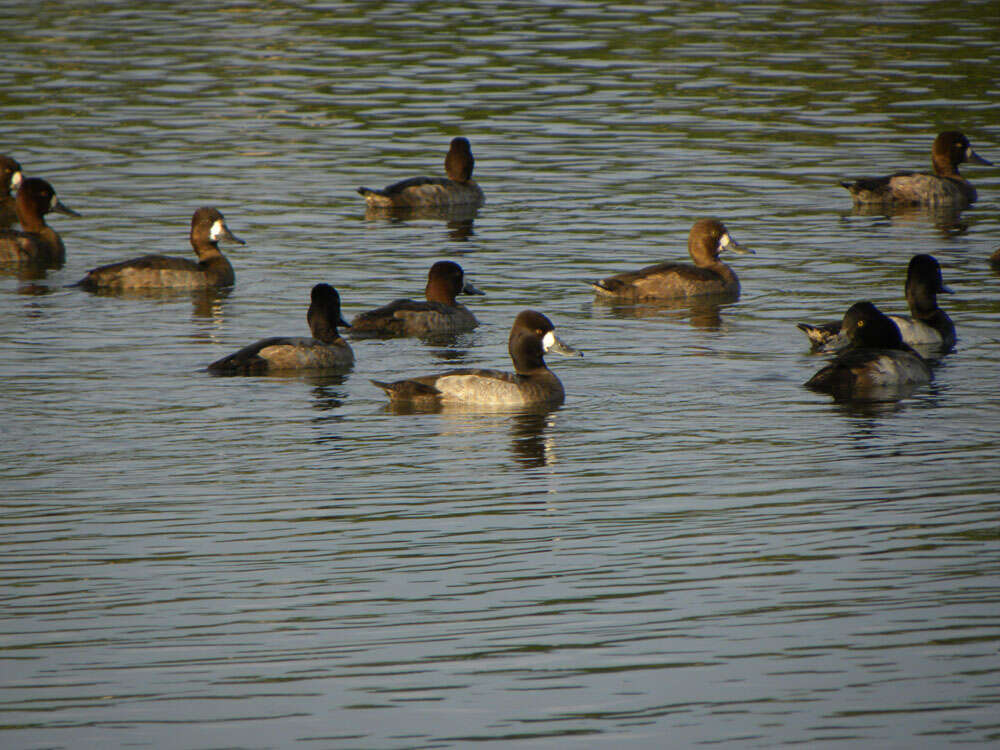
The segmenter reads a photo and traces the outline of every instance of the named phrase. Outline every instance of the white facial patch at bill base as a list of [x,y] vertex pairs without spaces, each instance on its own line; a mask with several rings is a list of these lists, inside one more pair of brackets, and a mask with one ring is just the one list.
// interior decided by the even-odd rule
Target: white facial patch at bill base
[[220,219],[214,222],[210,231],[210,238],[212,241],[216,241],[222,236],[225,231],[225,226],[223,221]]
[[50,201],[49,210],[54,210],[59,202],[57,195],[53,191]]
[[23,175],[21,171],[16,171],[11,177],[11,181],[10,179],[12,189],[17,190],[19,187],[23,179]]
[[544,336],[542,340],[543,351],[547,352],[554,346],[556,342],[556,338],[554,332],[550,330]]
[[730,245],[731,239],[728,233],[724,233],[720,238],[719,243],[719,247],[724,249]]

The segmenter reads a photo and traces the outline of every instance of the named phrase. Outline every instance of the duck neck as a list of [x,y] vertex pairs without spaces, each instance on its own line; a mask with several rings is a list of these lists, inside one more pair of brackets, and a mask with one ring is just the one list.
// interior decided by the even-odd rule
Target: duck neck
[[430,281],[425,288],[425,296],[427,301],[439,303],[452,307],[456,305],[455,293],[441,284]]
[[524,336],[513,337],[509,342],[509,351],[516,373],[523,376],[528,376],[549,371],[544,361],[544,352],[540,342],[537,338]]
[[932,157],[933,168],[936,175],[942,178],[946,178],[965,182],[965,178],[959,173],[958,168],[947,155],[942,155],[934,154]]
[[43,214],[23,200],[16,200],[16,212],[18,219],[23,231],[34,233],[42,233],[47,227]]

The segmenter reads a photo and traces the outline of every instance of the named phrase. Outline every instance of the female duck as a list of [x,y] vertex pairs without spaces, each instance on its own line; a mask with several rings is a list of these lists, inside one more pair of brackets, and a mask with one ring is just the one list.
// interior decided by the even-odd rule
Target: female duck
[[[944,285],[939,263],[933,256],[925,254],[914,255],[909,264],[905,285],[905,293],[911,316],[893,315],[888,316],[897,326],[904,342],[909,346],[926,346],[940,348],[943,353],[954,348],[956,340],[955,326],[949,316],[937,305],[937,293],[952,293],[951,289]],[[810,338],[813,350],[837,346],[837,342],[841,339],[841,320],[815,325],[803,323],[796,324]]]
[[484,193],[472,178],[474,160],[469,142],[465,137],[456,137],[451,142],[445,161],[446,177],[414,177],[400,181],[380,190],[375,190],[363,187],[357,189],[369,206],[382,207],[415,207],[436,206],[441,207],[478,206],[484,202]]
[[60,202],[52,186],[42,178],[24,178],[20,183],[16,199],[17,216],[23,231],[0,230],[0,262],[19,264],[32,264],[48,266],[57,266],[63,264],[65,257],[65,247],[60,236],[46,224],[44,215],[52,211],[72,216],[80,215]]
[[886,177],[863,178],[840,184],[850,191],[856,204],[887,204],[944,206],[958,208],[966,207],[977,199],[977,191],[958,171],[959,164],[966,162],[983,165],[993,165],[974,152],[968,139],[963,133],[956,131],[947,131],[939,134],[933,143],[932,152],[933,175],[922,173],[897,173]]
[[17,191],[23,178],[23,174],[21,166],[16,160],[7,155],[0,155],[0,230],[9,228],[18,221],[15,198],[11,195],[10,190]]
[[811,389],[832,394],[836,399],[853,400],[884,400],[903,395],[903,389],[930,382],[930,371],[923,359],[904,343],[896,325],[870,302],[860,302],[853,305],[844,316],[842,326],[851,343],[849,348],[836,357],[834,361],[817,372],[805,385]]
[[482,295],[480,291],[465,279],[463,269],[456,263],[449,261],[439,261],[431,266],[425,290],[426,301],[400,299],[379,308],[362,313],[351,321],[352,332],[380,336],[425,336],[439,334],[453,334],[473,329],[479,324],[470,310],[456,301],[457,294]]
[[105,290],[111,291],[172,288],[185,289],[199,289],[230,286],[234,283],[234,272],[232,266],[218,248],[219,241],[227,241],[244,245],[244,241],[231,233],[222,214],[213,207],[202,207],[195,212],[191,221],[190,242],[198,258],[198,263],[184,258],[152,254],[91,269],[78,285],[90,291]]
[[731,268],[719,260],[720,253],[729,250],[739,253],[754,253],[735,242],[721,221],[714,219],[702,219],[695,223],[689,233],[688,250],[695,265],[676,262],[666,262],[644,268],[638,271],[623,273],[590,283],[599,296],[625,301],[642,301],[712,295],[736,299],[741,291],[738,279]]
[[314,370],[332,370],[349,368],[354,362],[353,353],[349,345],[338,334],[337,325],[350,327],[341,316],[340,297],[336,290],[328,284],[322,283],[314,286],[311,292],[311,303],[306,316],[313,338],[274,337],[261,340],[209,365],[207,369],[215,374],[260,374],[277,371]]
[[561,382],[544,363],[544,353],[551,351],[565,355],[582,356],[580,352],[560,341],[555,334],[553,325],[547,317],[535,311],[525,310],[517,316],[510,332],[508,350],[514,365],[515,373],[482,369],[462,369],[388,383],[371,381],[386,392],[392,402],[426,406],[463,404],[468,405],[499,406],[560,405],[566,397]]

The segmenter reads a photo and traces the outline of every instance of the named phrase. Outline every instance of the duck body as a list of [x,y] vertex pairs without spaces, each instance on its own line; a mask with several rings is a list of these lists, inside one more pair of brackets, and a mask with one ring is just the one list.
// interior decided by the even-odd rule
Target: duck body
[[733,240],[722,222],[715,219],[704,219],[695,223],[689,234],[688,251],[695,264],[675,262],[664,262],[635,271],[618,274],[590,283],[599,296],[621,301],[649,301],[700,296],[712,296],[735,299],[740,294],[740,283],[734,271],[719,259],[719,254],[726,250],[742,253],[754,253]]
[[311,293],[311,302],[307,317],[312,334],[312,338],[296,337],[273,337],[262,339],[208,365],[207,370],[215,374],[234,375],[260,374],[306,370],[340,370],[348,368],[354,364],[353,351],[347,342],[338,335],[337,325],[349,325],[341,318],[339,294],[329,284],[316,284]]
[[930,381],[931,373],[925,361],[902,341],[902,337],[896,325],[869,302],[860,302],[852,306],[845,315],[842,325],[851,343],[849,348],[841,353],[829,364],[822,368],[804,384],[808,388],[833,395],[837,400],[860,400],[864,401],[893,400],[902,396],[914,387]]
[[231,264],[218,248],[219,241],[246,244],[230,232],[221,213],[213,207],[202,207],[193,214],[191,225],[190,242],[198,258],[197,262],[184,258],[154,254],[146,255],[92,269],[78,282],[79,286],[90,291],[117,291],[151,289],[200,289],[230,286],[234,283],[235,275]]
[[512,327],[507,347],[515,366],[515,373],[489,369],[458,369],[435,375],[428,375],[391,382],[371,381],[388,395],[391,402],[422,406],[445,405],[471,405],[513,407],[539,405],[556,406],[565,400],[565,392],[560,380],[544,363],[544,354],[549,351],[569,355],[582,356],[579,352],[560,341],[556,336],[551,321],[540,313],[528,309],[518,315]]
[[228,260],[220,253],[201,261],[195,261],[185,258],[155,254],[151,254],[98,267],[89,271],[79,284],[82,288],[93,291],[100,290],[114,291],[164,288],[187,289],[200,289],[233,285],[235,278],[234,270]]
[[485,200],[482,188],[471,178],[474,162],[469,141],[461,136],[452,140],[445,161],[446,177],[413,177],[396,182],[382,189],[374,189],[363,187],[356,189],[370,207],[391,207],[460,207],[481,205]]
[[61,266],[65,259],[65,247],[61,238],[45,221],[45,215],[51,211],[73,216],[80,216],[76,212],[61,203],[51,185],[42,178],[24,178],[20,183],[15,201],[18,219],[23,231],[7,230],[0,231],[0,262],[17,265],[35,265],[49,267]]
[[965,135],[957,131],[947,131],[938,135],[932,147],[933,174],[914,172],[902,172],[882,177],[867,177],[841,183],[852,195],[856,204],[921,205],[964,208],[977,200],[977,192],[970,182],[958,172],[958,165],[964,162],[985,165],[993,164],[975,153]]
[[499,370],[469,368],[452,370],[441,374],[417,377],[392,383],[372,382],[386,392],[392,401],[403,401],[417,405],[452,404],[476,404],[513,407],[546,404],[559,405],[565,400],[565,392],[560,380],[548,368],[528,373],[511,373]]
[[263,339],[209,365],[208,371],[219,374],[262,374],[283,371],[310,370],[335,370],[350,367],[354,362],[353,352],[347,342],[342,339],[328,342],[313,338],[272,337]]
[[402,299],[360,314],[351,321],[352,334],[386,337],[424,336],[462,333],[478,326],[478,321],[469,309],[456,301],[457,294],[483,295],[480,291],[465,279],[463,269],[456,263],[449,261],[440,261],[431,266],[425,291],[426,301]]
[[[907,272],[905,292],[911,316],[891,315],[887,316],[899,329],[903,343],[911,347],[934,347],[946,352],[953,348],[957,339],[955,326],[952,319],[938,306],[937,293],[952,293],[944,283],[939,263],[934,257],[926,254],[919,254],[911,258]],[[813,350],[835,347],[846,342],[846,337],[842,335],[842,321],[833,321],[820,324],[798,323],[798,327],[810,338]]]

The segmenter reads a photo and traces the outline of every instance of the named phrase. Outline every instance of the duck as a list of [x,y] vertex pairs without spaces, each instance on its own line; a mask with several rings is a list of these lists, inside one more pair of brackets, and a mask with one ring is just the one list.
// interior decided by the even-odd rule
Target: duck
[[855,303],[849,308],[842,321],[842,327],[850,342],[849,347],[816,373],[804,385],[808,388],[833,395],[837,400],[891,400],[907,389],[930,382],[931,373],[927,363],[911,348],[904,343],[898,326],[869,301]]
[[720,220],[709,218],[697,221],[689,231],[688,250],[694,263],[666,262],[650,266],[637,271],[622,273],[589,283],[600,297],[623,301],[648,301],[710,295],[735,299],[740,294],[740,283],[734,271],[719,259],[720,252],[729,251],[744,254],[754,254],[754,251],[737,243]]
[[354,356],[351,347],[338,333],[338,326],[351,327],[342,319],[340,296],[334,287],[325,283],[319,283],[312,288],[307,320],[313,338],[275,337],[266,338],[239,350],[208,365],[207,370],[215,374],[238,375],[307,370],[342,370],[353,366]]
[[351,322],[352,334],[371,335],[387,337],[423,336],[439,334],[453,334],[471,330],[478,325],[478,321],[469,309],[456,301],[457,294],[484,295],[466,279],[461,265],[451,261],[439,261],[431,265],[425,290],[426,301],[399,299],[389,304],[357,315]]
[[231,286],[235,279],[233,267],[217,246],[221,240],[243,245],[247,244],[230,231],[222,214],[215,207],[201,207],[194,212],[191,222],[190,242],[198,258],[197,262],[184,258],[152,254],[91,269],[76,285],[90,291],[111,291],[172,288],[183,289],[201,289]]
[[357,188],[357,192],[364,197],[367,204],[372,207],[455,207],[478,206],[484,202],[484,192],[472,178],[474,160],[468,138],[455,136],[451,141],[445,160],[446,177],[413,177],[395,183],[380,190],[363,187]]
[[583,356],[580,351],[564,343],[557,337],[554,326],[548,317],[534,310],[524,310],[517,315],[511,329],[508,342],[508,350],[514,365],[515,373],[486,369],[457,369],[438,374],[399,380],[392,382],[370,381],[388,395],[391,403],[421,406],[455,405],[516,407],[525,406],[557,406],[563,403],[566,395],[561,381],[545,364],[544,355],[549,351],[569,356]]
[[61,202],[52,186],[43,178],[31,177],[21,179],[15,200],[18,220],[23,231],[7,230],[0,231],[0,263],[29,264],[43,266],[59,266],[65,261],[65,246],[60,236],[46,224],[45,215],[52,212],[78,217],[78,213]]
[[977,200],[977,192],[970,182],[958,172],[958,166],[964,162],[992,167],[992,163],[975,153],[968,138],[961,131],[944,131],[937,136],[932,147],[932,162],[934,174],[901,172],[889,176],[864,178],[839,183],[851,193],[856,204],[875,204],[920,205],[964,208]]
[[13,158],[3,153],[0,157],[0,229],[7,229],[13,226],[18,221],[16,209],[16,201],[10,190],[17,191],[23,178],[22,166]]
[[[938,306],[937,293],[952,293],[951,289],[944,284],[940,265],[934,257],[928,254],[919,254],[912,257],[908,266],[905,287],[905,294],[911,315],[888,315],[900,331],[904,343],[910,346],[925,346],[939,348],[943,353],[953,349],[957,339],[955,326],[952,319]],[[839,342],[844,342],[841,333],[842,321],[833,321],[820,324],[798,323],[797,327],[809,337],[814,351],[829,348],[836,348]]]

